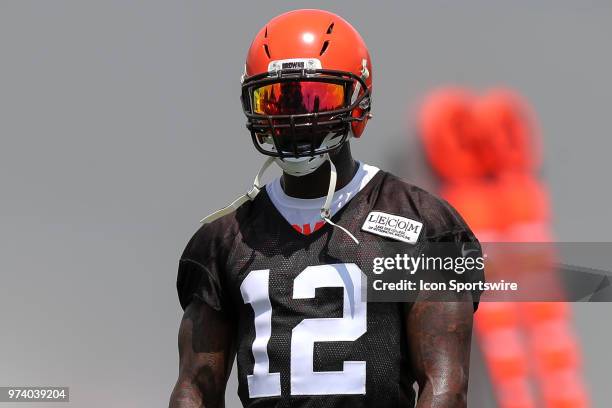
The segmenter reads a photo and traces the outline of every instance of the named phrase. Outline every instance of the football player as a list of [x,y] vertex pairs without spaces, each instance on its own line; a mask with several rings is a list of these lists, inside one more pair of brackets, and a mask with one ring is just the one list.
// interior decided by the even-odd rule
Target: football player
[[[361,137],[370,116],[373,71],[368,50],[359,33],[341,17],[322,10],[298,10],[280,15],[266,24],[255,37],[248,52],[242,83],[242,103],[252,141],[259,152],[268,156],[250,191],[227,207],[203,219],[203,225],[190,240],[180,260],[177,283],[180,302],[184,312],[179,334],[180,374],[169,403],[172,408],[224,406],[224,391],[233,362],[237,358],[240,399],[245,407],[414,407],[417,395],[413,385],[417,383],[419,408],[466,407],[472,321],[478,294],[466,293],[461,301],[369,302],[366,287],[374,278],[371,264],[381,243],[396,242],[413,248],[427,242],[448,242],[462,248],[467,243],[480,252],[479,243],[459,215],[447,203],[375,167],[352,159],[349,141]],[[281,177],[262,187],[260,175],[274,162],[284,171]]]

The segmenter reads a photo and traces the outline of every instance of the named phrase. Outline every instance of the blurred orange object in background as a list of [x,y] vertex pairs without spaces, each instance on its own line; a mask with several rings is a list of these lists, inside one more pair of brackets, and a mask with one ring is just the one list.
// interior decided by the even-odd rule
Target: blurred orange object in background
[[[517,93],[505,88],[492,89],[481,94],[460,87],[448,87],[431,92],[424,100],[418,119],[419,131],[430,166],[441,180],[440,192],[464,218],[481,242],[519,242],[544,244],[512,251],[494,250],[486,261],[486,277],[490,280],[530,274],[537,290],[542,284],[562,292],[554,271],[554,247],[545,243],[552,242],[549,194],[537,175],[541,162],[541,142],[533,111]],[[580,374],[581,357],[579,345],[571,327],[570,307],[564,303],[481,302],[479,310],[475,317],[475,327],[495,390],[499,406],[505,408],[539,407],[554,408],[587,408],[590,400]]]

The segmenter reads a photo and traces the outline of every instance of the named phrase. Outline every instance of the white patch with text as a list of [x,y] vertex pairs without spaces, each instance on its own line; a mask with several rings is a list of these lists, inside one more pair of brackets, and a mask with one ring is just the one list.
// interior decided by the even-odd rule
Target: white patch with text
[[423,227],[422,223],[408,218],[376,211],[372,211],[368,215],[362,227],[362,230],[368,232],[381,236],[412,244],[416,243]]

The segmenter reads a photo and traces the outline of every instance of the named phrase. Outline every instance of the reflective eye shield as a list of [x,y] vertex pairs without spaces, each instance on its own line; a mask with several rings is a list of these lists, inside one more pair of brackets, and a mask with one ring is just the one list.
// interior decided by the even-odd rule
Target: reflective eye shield
[[321,81],[295,80],[296,81],[275,82],[252,89],[252,103],[253,113],[264,115],[304,114],[331,111],[343,108],[345,104],[346,84]]
[[[369,112],[369,89],[362,78],[350,72],[320,69],[311,70],[295,69],[261,74],[245,79],[242,86],[242,97],[243,109],[247,119],[247,125],[257,150],[264,154],[277,157],[307,157],[327,153],[339,147],[347,139],[350,123],[354,121],[363,121]],[[326,134],[335,133],[339,136],[333,138],[333,145],[317,146]],[[361,114],[355,118],[351,114],[355,108],[362,108]],[[263,145],[271,142],[273,146],[269,150]],[[305,148],[306,141],[310,146]]]

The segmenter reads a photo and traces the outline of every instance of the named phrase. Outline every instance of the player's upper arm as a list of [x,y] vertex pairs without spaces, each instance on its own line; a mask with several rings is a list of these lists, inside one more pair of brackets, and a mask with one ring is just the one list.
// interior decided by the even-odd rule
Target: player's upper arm
[[230,317],[224,312],[215,310],[205,303],[196,299],[189,303],[185,311],[179,330],[179,378],[172,394],[170,408],[179,408],[196,406],[217,407],[223,406],[225,388],[235,354],[234,342],[234,326]]
[[[467,407],[467,386],[468,382],[471,338],[473,318],[473,307],[469,298],[464,301],[454,302],[434,302],[426,301],[414,303],[407,311],[405,318],[408,337],[410,357],[419,387],[419,408],[432,407]],[[464,296],[471,297],[469,293]]]

